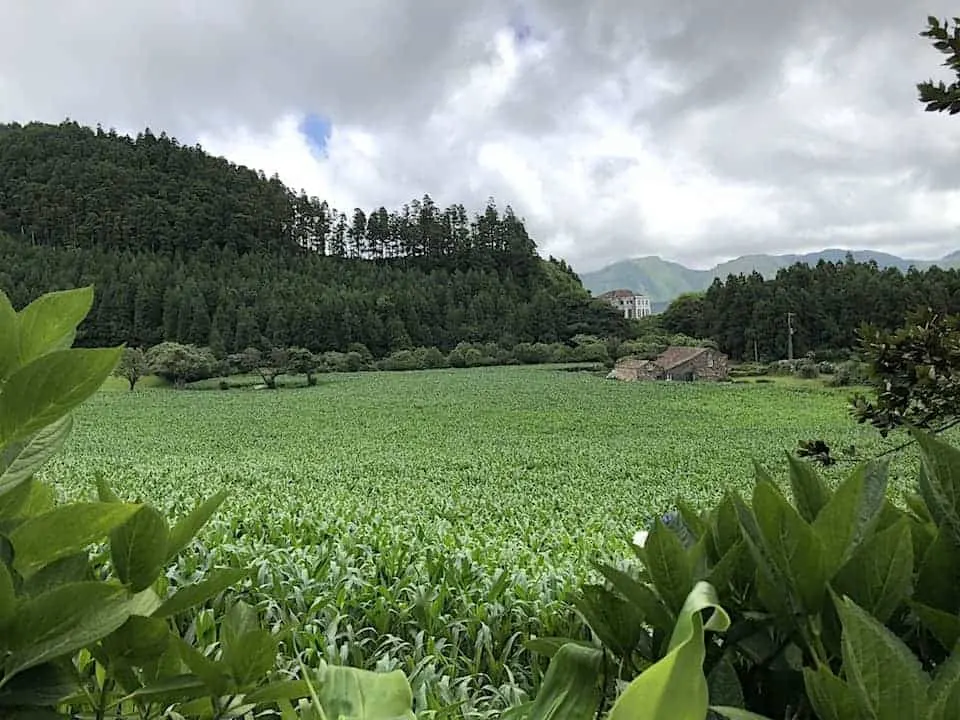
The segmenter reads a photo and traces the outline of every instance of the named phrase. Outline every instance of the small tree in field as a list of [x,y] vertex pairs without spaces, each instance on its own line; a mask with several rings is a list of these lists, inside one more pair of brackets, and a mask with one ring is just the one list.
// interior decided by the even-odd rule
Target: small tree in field
[[141,348],[126,347],[124,350],[120,360],[113,374],[116,376],[125,378],[129,385],[129,390],[133,391],[138,380],[145,375],[149,373],[150,368],[146,352]]
[[255,372],[259,374],[267,388],[276,390],[276,382],[279,377],[289,372],[289,351],[282,348],[276,348],[265,354],[256,348],[250,347],[240,353],[230,356],[227,360],[231,367],[240,372]]
[[308,387],[316,385],[316,379],[315,375],[319,368],[321,363],[321,359],[305,348],[299,347],[292,347],[287,352],[287,367],[290,373],[305,375]]
[[151,348],[147,354],[150,369],[159,376],[173,383],[177,388],[181,388],[188,382],[207,378],[213,373],[216,366],[216,360],[208,348],[201,348],[191,345],[185,345],[173,342],[165,342]]

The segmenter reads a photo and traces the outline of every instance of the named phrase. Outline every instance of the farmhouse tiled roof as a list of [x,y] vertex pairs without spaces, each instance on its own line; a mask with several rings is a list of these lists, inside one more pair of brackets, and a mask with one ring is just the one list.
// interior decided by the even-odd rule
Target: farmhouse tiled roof
[[685,363],[697,357],[707,351],[707,348],[699,347],[671,346],[666,349],[655,361],[663,370],[669,370]]

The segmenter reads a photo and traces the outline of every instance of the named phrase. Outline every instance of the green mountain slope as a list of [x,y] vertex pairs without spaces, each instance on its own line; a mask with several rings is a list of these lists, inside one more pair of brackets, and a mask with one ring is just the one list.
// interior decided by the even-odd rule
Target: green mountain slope
[[910,260],[886,253],[867,250],[849,251],[842,249],[831,248],[812,253],[775,255],[762,254],[746,255],[717,265],[708,270],[690,269],[678,263],[664,260],[656,256],[640,257],[617,262],[593,272],[579,273],[585,287],[595,295],[614,289],[623,288],[647,294],[655,305],[664,305],[683,293],[705,290],[716,278],[724,279],[729,275],[750,274],[755,270],[765,277],[772,277],[781,269],[798,262],[813,265],[820,261],[841,262],[849,252],[857,262],[876,262],[880,268],[894,267],[904,271],[913,266],[921,270],[936,265],[945,269],[960,267],[960,251],[953,252],[937,261]]
[[509,209],[490,205],[472,218],[461,204],[440,209],[427,195],[391,213],[383,207],[342,213],[319,199],[292,191],[279,180],[148,131],[132,138],[67,122],[0,125],[0,286],[18,308],[46,291],[94,283],[97,300],[77,339],[81,344],[153,344],[163,341],[190,342],[227,353],[249,347],[302,346],[314,351],[345,350],[360,343],[377,356],[420,345],[449,349],[461,342],[562,342],[578,334],[624,335],[627,323],[608,304],[592,299],[563,261],[542,260],[522,221]]

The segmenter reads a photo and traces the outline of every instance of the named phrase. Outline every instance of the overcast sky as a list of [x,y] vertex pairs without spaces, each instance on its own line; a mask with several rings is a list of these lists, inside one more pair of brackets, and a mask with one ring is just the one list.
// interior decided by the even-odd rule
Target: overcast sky
[[582,272],[618,259],[653,254],[698,267],[745,253],[803,251],[828,247],[873,248],[929,259],[960,248],[960,118],[924,112],[914,85],[931,77],[950,81],[939,54],[919,34],[929,13],[943,18],[958,11],[948,0],[590,0],[429,0],[269,1],[0,0],[0,121],[60,121],[65,117],[133,133],[148,126],[280,177],[342,209],[392,207],[428,192],[441,205],[457,202],[479,211],[489,195],[521,214],[542,251],[564,257]]

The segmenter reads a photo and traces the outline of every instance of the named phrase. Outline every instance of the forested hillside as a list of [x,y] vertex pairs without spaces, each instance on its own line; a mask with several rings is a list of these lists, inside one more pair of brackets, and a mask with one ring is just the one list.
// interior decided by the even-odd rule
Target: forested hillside
[[380,208],[342,213],[321,200],[289,189],[282,182],[147,130],[133,138],[68,122],[58,124],[0,125],[0,284],[17,307],[48,290],[95,283],[97,302],[78,339],[81,344],[189,342],[228,352],[251,346],[303,346],[312,350],[341,350],[360,342],[378,356],[410,346],[454,347],[459,341],[558,341],[581,333],[626,335],[625,322],[606,304],[592,299],[565,262],[541,259],[521,220],[508,207],[501,212],[491,201],[483,213],[472,218],[461,204],[441,210],[427,196],[393,212]]
[[619,288],[628,288],[648,295],[655,306],[665,306],[681,294],[703,291],[716,279],[724,279],[731,275],[748,275],[755,271],[767,278],[773,278],[779,270],[801,263],[813,266],[822,260],[828,262],[843,262],[848,253],[857,261],[867,263],[875,261],[880,268],[894,267],[906,272],[912,267],[924,270],[935,265],[944,269],[951,269],[960,265],[960,253],[954,252],[934,261],[903,258],[883,252],[868,250],[849,251],[833,248],[803,254],[754,254],[741,256],[704,270],[693,269],[655,256],[640,257],[616,262],[596,271],[579,273],[584,286],[595,294]]
[[794,355],[798,357],[810,351],[842,351],[855,347],[857,329],[865,322],[890,331],[902,326],[908,313],[924,306],[940,312],[960,313],[960,271],[932,267],[925,270],[911,269],[904,273],[895,268],[881,268],[875,262],[861,263],[849,257],[841,262],[822,261],[813,266],[800,263],[780,270],[775,277],[766,280],[757,272],[746,275],[729,275],[725,281],[718,279],[703,293],[686,295],[674,301],[660,319],[668,329],[714,340],[722,349],[738,359],[753,359],[755,351],[764,360],[782,359],[787,355],[788,313],[792,313]]

